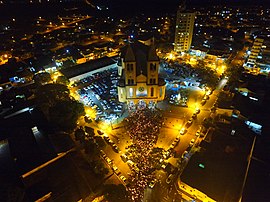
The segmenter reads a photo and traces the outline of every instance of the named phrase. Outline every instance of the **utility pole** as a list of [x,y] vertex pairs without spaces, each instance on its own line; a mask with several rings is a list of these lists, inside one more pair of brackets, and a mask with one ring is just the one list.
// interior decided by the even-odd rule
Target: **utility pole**
[[242,202],[242,197],[246,182],[249,170],[252,157],[253,153],[256,140],[257,136],[255,134],[252,145],[248,158],[248,162],[245,174],[244,179],[241,190],[240,195],[239,202]]

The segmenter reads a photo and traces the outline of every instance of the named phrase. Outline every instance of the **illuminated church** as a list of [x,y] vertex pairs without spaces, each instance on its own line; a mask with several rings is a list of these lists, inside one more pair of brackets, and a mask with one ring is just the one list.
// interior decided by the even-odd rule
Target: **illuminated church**
[[162,101],[165,96],[165,84],[164,79],[160,78],[158,74],[159,70],[159,59],[156,53],[156,51],[153,45],[148,46],[136,41],[137,42],[130,43],[125,47],[123,49],[120,56],[121,60],[118,69],[118,73],[121,77],[118,83],[118,98],[120,102],[126,102],[129,106],[144,103],[150,106],[154,106],[158,101]]

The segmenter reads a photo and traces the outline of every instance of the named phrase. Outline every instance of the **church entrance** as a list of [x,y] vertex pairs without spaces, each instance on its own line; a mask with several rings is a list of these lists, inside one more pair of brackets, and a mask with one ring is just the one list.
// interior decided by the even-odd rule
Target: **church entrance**
[[137,107],[139,109],[145,109],[147,106],[146,102],[143,100],[139,100]]
[[149,110],[150,109],[154,109],[156,105],[157,104],[153,101],[150,101],[148,105]]
[[129,111],[135,111],[136,110],[136,106],[133,101],[131,101],[128,103],[128,107]]

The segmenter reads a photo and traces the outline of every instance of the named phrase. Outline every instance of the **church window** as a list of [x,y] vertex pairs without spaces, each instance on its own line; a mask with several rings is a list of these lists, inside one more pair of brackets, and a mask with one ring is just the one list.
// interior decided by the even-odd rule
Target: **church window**
[[129,64],[128,62],[127,67],[127,71],[133,71],[133,64]]
[[134,84],[134,80],[132,79],[128,79],[128,83],[129,85],[133,85]]
[[154,88],[152,86],[151,91],[151,97],[155,96],[154,95]]
[[129,93],[130,97],[133,97],[133,88],[129,88]]
[[150,63],[150,70],[152,71],[156,71],[156,64],[154,63]]

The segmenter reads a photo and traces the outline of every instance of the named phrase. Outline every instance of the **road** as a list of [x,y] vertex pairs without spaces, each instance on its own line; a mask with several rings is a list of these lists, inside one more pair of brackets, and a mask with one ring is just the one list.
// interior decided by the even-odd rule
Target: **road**
[[247,47],[243,47],[243,49],[237,52],[237,53],[234,58],[233,58],[229,64],[229,65],[234,66],[243,66],[245,60],[244,56],[245,57],[246,52],[248,48]]
[[[195,145],[201,141],[201,137],[198,137],[195,135],[197,130],[199,129],[204,118],[209,117],[211,112],[210,111],[217,99],[217,95],[224,86],[228,80],[224,79],[219,82],[217,89],[209,96],[209,100],[202,106],[198,106],[201,110],[196,119],[188,129],[187,133],[180,138],[180,142],[175,148],[177,154],[176,158],[170,158],[169,161],[171,163],[175,166],[177,166],[177,160],[181,157],[183,153],[188,147],[191,139],[195,139]],[[169,110],[164,114],[167,119],[168,125],[172,123],[171,128],[163,128],[163,132],[161,134],[159,142],[164,140],[163,145],[164,146],[170,145],[179,133],[179,129],[192,115],[194,111],[194,107],[187,108],[174,106],[170,106]],[[185,158],[182,162],[179,168],[178,174],[175,175],[174,181],[170,184],[166,183],[167,174],[159,174],[157,177],[160,181],[159,185],[155,188],[157,191],[150,192],[156,196],[151,196],[153,198],[159,198],[163,202],[167,202],[178,201],[181,199],[181,195],[179,195],[178,187],[177,187],[175,182],[179,180],[178,177],[182,172],[188,162],[188,158]],[[191,158],[192,152],[189,152],[187,157]]]

